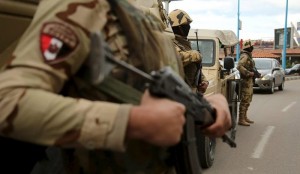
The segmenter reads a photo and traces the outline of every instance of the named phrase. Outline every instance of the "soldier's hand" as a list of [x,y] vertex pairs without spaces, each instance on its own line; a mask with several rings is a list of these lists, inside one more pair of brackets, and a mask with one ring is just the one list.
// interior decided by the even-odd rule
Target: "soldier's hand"
[[208,81],[204,81],[202,82],[198,85],[197,90],[202,93],[205,93],[207,88],[209,84],[209,82]]
[[219,94],[216,94],[211,96],[205,97],[212,106],[216,111],[216,122],[211,125],[203,130],[203,133],[208,136],[213,137],[220,137],[222,136],[230,129],[231,125],[231,115],[230,113],[228,104],[226,99],[223,95]]
[[190,50],[190,54],[191,62],[198,62],[202,61],[201,56],[201,54],[196,50]]
[[249,75],[251,77],[255,76],[254,75],[254,72],[250,72]]
[[185,110],[185,106],[179,103],[166,99],[156,98],[152,96],[146,91],[143,96],[140,106],[134,106],[131,111],[130,116],[129,123],[127,131],[128,138],[141,139],[149,143],[160,146],[169,146],[177,144],[180,140],[181,136],[183,132],[183,126],[185,122],[185,118],[184,116]]

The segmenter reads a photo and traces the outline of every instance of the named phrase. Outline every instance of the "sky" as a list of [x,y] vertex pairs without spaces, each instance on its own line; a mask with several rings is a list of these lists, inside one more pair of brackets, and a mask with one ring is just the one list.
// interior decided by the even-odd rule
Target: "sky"
[[[249,39],[254,40],[258,39],[267,40],[274,40],[274,29],[285,27],[286,5],[287,0],[184,0],[182,1],[174,1],[169,3],[169,12],[175,9],[181,9],[187,12],[193,20],[191,24],[191,28],[212,29],[216,29],[233,30],[237,35],[238,11],[238,1],[240,1],[240,13],[239,17],[242,22],[242,28],[239,32],[239,38],[244,40]],[[297,22],[300,22],[300,4],[299,0],[288,0],[288,4],[287,27],[291,27],[291,22],[297,28]]]

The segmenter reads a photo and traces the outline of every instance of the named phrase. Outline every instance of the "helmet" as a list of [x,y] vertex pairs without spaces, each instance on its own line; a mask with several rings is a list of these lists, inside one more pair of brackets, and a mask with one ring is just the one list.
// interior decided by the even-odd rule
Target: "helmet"
[[246,49],[251,47],[252,46],[253,46],[250,40],[246,41],[243,43],[243,49]]
[[188,14],[185,11],[177,9],[175,10],[174,10],[170,13],[168,17],[169,17],[169,20],[172,27],[188,24],[189,24],[193,21],[192,20]]

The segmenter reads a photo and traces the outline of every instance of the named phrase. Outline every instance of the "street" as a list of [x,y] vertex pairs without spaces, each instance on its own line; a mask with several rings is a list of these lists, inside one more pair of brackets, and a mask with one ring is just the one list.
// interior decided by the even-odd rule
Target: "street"
[[249,127],[238,126],[236,138],[237,148],[230,148],[227,144],[223,143],[218,139],[214,163],[212,167],[202,172],[205,174],[296,174],[300,173],[300,113],[299,115],[300,109],[300,80],[293,80],[289,81],[286,81],[284,91],[278,91],[277,87],[274,94],[269,94],[261,92],[256,92],[253,97],[248,113],[249,118],[250,118],[256,122]]

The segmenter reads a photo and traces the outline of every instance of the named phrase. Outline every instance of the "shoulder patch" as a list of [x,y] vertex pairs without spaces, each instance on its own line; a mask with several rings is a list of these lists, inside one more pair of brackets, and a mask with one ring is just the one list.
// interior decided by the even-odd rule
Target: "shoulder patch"
[[41,52],[45,61],[46,62],[50,64],[55,64],[65,59],[68,55],[74,51],[77,46],[79,42],[78,38],[74,31],[69,27],[66,25],[62,23],[56,22],[51,22],[49,23],[45,23],[42,28],[40,36],[40,44]]

